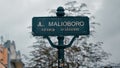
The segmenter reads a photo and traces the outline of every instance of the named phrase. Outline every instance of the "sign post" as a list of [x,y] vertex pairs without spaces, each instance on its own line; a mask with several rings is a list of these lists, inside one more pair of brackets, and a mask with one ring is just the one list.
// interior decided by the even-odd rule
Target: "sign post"
[[[80,35],[89,35],[89,18],[85,16],[78,16],[74,17],[70,16],[68,17],[64,17],[65,13],[64,12],[64,8],[62,7],[58,7],[57,10],[57,14],[56,12],[57,17],[33,17],[32,22],[32,34],[35,36],[43,36],[48,39],[49,42],[51,46],[58,49],[58,68],[64,68],[64,49],[70,47],[74,41],[76,37],[77,38]],[[68,45],[64,45],[64,36],[72,36],[70,35],[74,36]],[[51,40],[49,37],[50,36],[59,36],[57,37],[58,41],[58,45],[55,45]]]
[[[63,46],[62,48],[58,48],[58,68],[64,68],[64,40],[64,36],[58,36],[58,44],[59,46]],[[62,7],[59,7],[57,10],[57,14],[56,12],[57,17],[63,17],[65,15],[64,10]]]

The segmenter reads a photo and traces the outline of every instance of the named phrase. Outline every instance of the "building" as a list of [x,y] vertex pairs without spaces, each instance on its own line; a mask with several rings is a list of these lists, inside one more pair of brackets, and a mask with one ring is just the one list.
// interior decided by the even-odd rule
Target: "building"
[[7,61],[8,53],[7,48],[4,48],[1,44],[0,47],[0,68],[6,68],[7,66]]
[[7,62],[8,58],[8,52],[7,48],[4,48],[3,45],[0,44],[0,68],[6,68],[8,64]]
[[7,68],[24,68],[24,64],[21,60],[21,56],[20,51],[16,51],[16,49],[15,42],[13,41],[8,40],[4,43],[4,47],[8,49],[8,63]]

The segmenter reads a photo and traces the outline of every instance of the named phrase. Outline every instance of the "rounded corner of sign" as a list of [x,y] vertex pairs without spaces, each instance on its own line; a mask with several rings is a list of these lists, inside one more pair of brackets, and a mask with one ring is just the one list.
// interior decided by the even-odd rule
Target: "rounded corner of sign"
[[89,32],[85,35],[90,35],[90,32]]
[[88,18],[90,17],[86,16],[87,19],[90,19]]
[[31,33],[33,34],[31,35],[36,36],[34,32]]
[[32,17],[33,20],[35,17]]
[[37,17],[32,17],[32,21],[33,20]]

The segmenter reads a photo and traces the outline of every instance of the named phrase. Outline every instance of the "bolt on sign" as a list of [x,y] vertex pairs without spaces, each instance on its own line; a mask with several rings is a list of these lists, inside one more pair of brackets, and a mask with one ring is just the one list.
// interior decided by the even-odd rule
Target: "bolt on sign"
[[89,18],[85,16],[77,16],[71,17],[73,16],[70,16],[66,17],[33,17],[32,22],[32,32],[34,36],[68,36],[83,35],[88,35],[89,33]]

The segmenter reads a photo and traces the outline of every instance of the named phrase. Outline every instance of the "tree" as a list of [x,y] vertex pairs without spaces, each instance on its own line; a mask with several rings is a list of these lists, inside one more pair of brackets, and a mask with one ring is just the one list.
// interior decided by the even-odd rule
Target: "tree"
[[[102,60],[106,60],[109,56],[109,54],[105,52],[102,48],[102,46],[103,42],[94,42],[90,40],[93,38],[95,31],[95,26],[98,25],[99,25],[95,20],[94,21],[95,17],[91,15],[91,14],[87,8],[87,5],[85,3],[77,4],[77,1],[70,1],[65,4],[65,8],[66,14],[65,16],[88,16],[90,19],[90,35],[86,36],[78,36],[80,37],[76,39],[76,40],[72,46],[72,47],[65,49],[65,64],[66,68],[80,68],[84,67],[89,68],[98,68],[100,66],[100,62],[102,62]],[[32,62],[32,63],[31,67],[42,68],[57,68],[57,50],[49,46],[47,46],[48,44],[44,39],[40,37],[36,37],[37,41],[37,43],[36,41],[32,47],[35,49],[30,53],[31,55],[32,56],[33,56],[31,60]],[[70,36],[66,36],[68,37],[65,37],[64,43],[67,44],[70,42],[71,37]],[[54,13],[56,11],[54,10],[50,11]],[[56,41],[55,42],[54,40],[55,44],[57,44]]]
[[34,50],[30,52],[30,54],[31,58],[28,58],[25,54],[24,57],[27,57],[26,61],[27,59],[26,63],[27,61],[26,66],[26,67],[33,68],[52,68],[56,66],[57,68],[56,63],[57,65],[57,53],[56,55],[57,51],[55,48],[53,48],[48,46],[48,42],[44,41],[46,40],[41,37],[35,37],[37,41],[33,43],[33,46],[31,46],[33,49]]
[[[70,51],[65,51],[69,53],[66,53],[66,58],[68,58],[66,61],[66,62],[71,64],[72,66],[72,68],[75,67],[75,68],[79,68],[80,66],[83,67],[91,68],[89,67],[93,68],[97,68],[98,65],[99,67],[99,62],[102,62],[103,59],[107,59],[109,55],[108,53],[107,53],[103,50],[101,44],[102,46],[103,42],[91,42],[89,39],[94,36],[95,29],[95,25],[99,25],[99,23],[96,23],[94,19],[95,19],[95,17],[91,15],[91,14],[87,8],[87,5],[84,3],[80,3],[82,4],[77,6],[77,2],[75,1],[71,1],[73,2],[69,2],[65,4],[66,8],[65,8],[67,11],[68,12],[66,16],[71,16],[69,15],[74,16],[88,16],[90,19],[90,30],[91,34],[88,36],[81,36],[77,39],[76,44],[75,44],[70,48],[67,49]],[[71,59],[72,57],[72,61]]]

